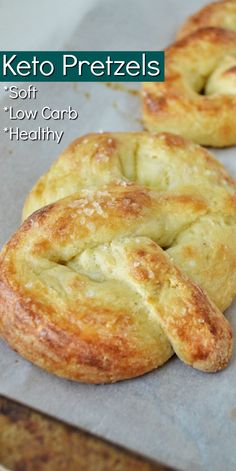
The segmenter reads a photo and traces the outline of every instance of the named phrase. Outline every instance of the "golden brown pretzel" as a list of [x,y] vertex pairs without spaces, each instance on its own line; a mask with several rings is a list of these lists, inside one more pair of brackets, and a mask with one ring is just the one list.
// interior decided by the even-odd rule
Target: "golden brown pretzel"
[[[27,219],[5,247],[0,257],[0,332],[13,348],[41,367],[67,378],[96,383],[120,380],[142,374],[164,363],[175,351],[182,361],[204,371],[217,371],[228,364],[232,348],[232,335],[228,322],[203,290],[190,279],[199,278],[221,307],[225,308],[235,293],[235,269],[236,257],[234,245],[236,226],[235,185],[222,166],[203,149],[177,136],[164,134],[158,136],[142,133],[108,134],[86,136],[73,143],[36,186],[28,199],[25,213],[37,206],[70,195],[37,211]],[[94,184],[108,184],[95,189]],[[138,185],[129,181],[136,180]]]
[[169,47],[166,52],[165,83],[143,83],[143,117],[145,127],[149,130],[175,132],[200,144],[211,146],[222,147],[236,144],[236,33],[224,29],[208,27],[210,28],[200,29]]
[[181,28],[177,36],[177,39],[181,39],[185,36],[192,33],[201,28],[210,27],[218,27],[236,31],[236,0],[223,0],[221,1],[217,1],[209,4],[204,7],[199,11],[187,19]]
[[[213,158],[211,154],[201,147],[178,136],[166,133],[154,135],[142,133],[115,133],[93,134],[80,138],[71,144],[55,162],[47,174],[41,177],[28,196],[24,207],[23,218],[45,205],[77,192],[81,189],[93,186],[97,187],[112,182],[117,179],[127,179],[157,191],[175,195],[187,195],[198,199],[199,196],[206,200],[210,210],[209,218],[203,218],[181,234],[175,245],[167,250],[181,268],[203,288],[207,291],[210,297],[221,310],[225,310],[231,303],[236,291],[236,249],[235,245],[236,231],[235,221],[236,209],[235,197],[236,193],[235,181],[231,179],[221,164]],[[219,224],[217,218],[223,222]],[[232,219],[232,224],[227,221]]]

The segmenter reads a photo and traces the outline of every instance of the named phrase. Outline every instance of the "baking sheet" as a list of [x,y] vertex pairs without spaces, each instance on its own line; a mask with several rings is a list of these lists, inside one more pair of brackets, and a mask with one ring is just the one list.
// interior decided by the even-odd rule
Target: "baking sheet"
[[[4,343],[0,341],[0,393],[28,404],[52,415],[183,470],[231,471],[236,469],[236,395],[235,391],[236,377],[236,348],[229,368],[218,374],[205,374],[196,371],[174,358],[158,370],[139,378],[112,385],[93,386],[75,383],[54,377],[23,360]],[[102,84],[37,84],[39,91],[37,103],[17,102],[18,108],[40,108],[46,105],[58,108],[65,108],[71,105],[79,108],[80,114],[78,121],[58,121],[47,123],[39,120],[35,123],[25,121],[19,125],[26,130],[48,125],[53,129],[64,130],[65,135],[60,145],[50,142],[10,142],[1,129],[10,125],[4,112],[0,112],[0,244],[4,243],[19,224],[21,209],[25,196],[36,180],[49,166],[63,148],[74,138],[88,132],[101,130],[116,131],[141,129],[139,97],[126,89],[137,90],[139,85],[125,83],[119,91]],[[39,34],[38,47],[42,49],[121,50],[141,50],[162,49],[173,40],[178,27],[185,17],[202,6],[207,1],[195,0],[115,0],[72,2],[70,15],[65,13],[65,22],[60,40],[55,13],[56,1],[49,2],[47,15],[54,15],[53,25]],[[236,148],[220,151],[213,151],[229,170],[236,177]],[[11,49],[31,49],[30,31],[24,30],[19,47],[12,28]],[[236,303],[226,312],[236,336]],[[31,23],[30,30],[43,21],[43,14],[46,7],[42,0],[43,9]],[[12,102],[1,89],[1,106],[10,106]],[[60,2],[60,18],[63,17],[63,3]],[[20,1],[23,11],[28,0]],[[12,13],[11,22],[17,17],[13,8]]]

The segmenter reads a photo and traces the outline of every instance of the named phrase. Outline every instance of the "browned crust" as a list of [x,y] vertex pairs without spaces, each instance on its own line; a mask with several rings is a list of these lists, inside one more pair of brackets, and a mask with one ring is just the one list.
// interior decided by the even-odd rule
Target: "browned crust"
[[[211,372],[219,370],[227,366],[230,357],[232,353],[232,330],[225,318],[216,310],[214,305],[209,300],[204,292],[196,285],[189,280],[174,266],[169,267],[163,253],[156,250],[156,244],[152,242],[149,243],[147,249],[139,249],[132,253],[131,261],[135,259],[140,261],[140,266],[134,269],[134,276],[139,282],[143,283],[149,279],[150,266],[160,283],[165,279],[169,286],[169,291],[174,288],[174,291],[181,287],[183,297],[187,302],[184,308],[187,312],[183,315],[180,314],[181,308],[178,304],[178,297],[169,300],[173,311],[169,319],[166,318],[166,306],[162,307],[160,303],[157,308],[160,319],[163,323],[165,332],[168,332],[169,338],[174,349],[178,356],[191,365],[198,369]],[[174,313],[176,305],[178,306],[176,314]],[[148,299],[152,302],[152,296]],[[169,270],[168,277],[166,271]]]
[[177,51],[177,49],[181,49],[186,46],[199,39],[200,40],[212,42],[221,44],[235,42],[236,33],[232,30],[228,30],[224,28],[212,26],[206,26],[206,27],[193,31],[192,33],[178,40],[167,48],[167,51],[171,49],[172,52],[174,47]]
[[235,7],[235,25],[232,25],[232,30],[236,32],[236,4],[235,0],[224,0],[211,3],[207,5],[197,12],[188,18],[184,23],[180,29],[177,35],[177,39],[181,39],[194,32],[202,28],[211,27],[221,27],[226,28],[225,16],[232,14],[231,7]]
[[[117,381],[142,375],[159,366],[156,359],[145,357],[145,348],[142,356],[132,348],[127,338],[112,338],[106,343],[99,342],[99,338],[83,339],[78,332],[74,333],[67,330],[66,324],[59,327],[48,321],[47,317],[39,314],[37,300],[33,299],[30,303],[25,303],[25,297],[19,293],[15,293],[7,284],[0,281],[0,316],[1,320],[0,329],[2,338],[7,341],[12,348],[28,360],[40,367],[59,376],[69,379],[98,384]],[[185,318],[184,322],[174,319],[168,325],[168,329],[173,330],[175,337],[185,345],[184,351],[176,350],[183,360],[196,368],[205,371],[214,372],[226,367],[232,354],[232,331],[226,319],[213,308],[201,290],[187,280],[187,285],[190,293],[192,289],[191,310]],[[149,279],[147,269],[138,268],[134,276],[143,283]],[[194,317],[204,324],[204,333],[200,331],[196,337],[196,328],[193,323]],[[150,264],[149,254],[144,251],[137,255]],[[210,333],[210,341],[206,341],[206,332]]]
[[235,116],[236,102],[236,97],[230,93],[207,96],[200,94],[200,91],[196,91],[188,77],[192,66],[196,68],[195,81],[198,76],[198,63],[203,62],[207,63],[212,57],[219,57],[220,62],[226,54],[236,54],[236,32],[214,27],[207,27],[196,31],[173,44],[166,49],[165,78],[165,83],[145,83],[143,87],[142,100],[144,125],[147,130],[160,132],[164,131],[175,132],[199,144],[220,147],[236,145],[236,120]]
[[[79,237],[86,239],[86,244],[89,248],[94,235],[80,226],[79,217],[73,218],[75,209],[80,206],[81,195],[73,195],[41,209],[28,218],[6,246],[0,258],[0,335],[16,350],[23,356],[44,369],[66,378],[94,383],[111,382],[133,377],[143,374],[164,363],[172,354],[171,345],[182,360],[196,368],[206,371],[216,371],[225,367],[231,355],[232,347],[232,334],[229,324],[220,312],[210,301],[206,295],[175,267],[166,254],[153,241],[127,237],[120,242],[113,242],[114,238],[136,233],[145,222],[144,218],[156,220],[156,207],[164,208],[175,207],[189,209],[197,214],[204,214],[206,207],[204,201],[185,195],[155,195],[145,189],[130,185],[125,188],[118,186],[111,189],[107,187],[107,196],[96,196],[96,201],[108,216],[105,220],[99,215],[91,217],[96,227],[97,243],[102,243],[101,237],[105,225],[112,245],[112,254],[119,252],[117,260],[110,267],[122,265],[122,281],[132,285],[148,303],[155,319],[155,323],[159,324],[165,335],[160,332],[158,341],[159,351],[151,352],[149,339],[143,331],[142,345],[137,346],[133,337],[128,334],[129,328],[136,323],[136,314],[108,304],[100,309],[97,304],[84,298],[74,306],[68,302],[64,311],[59,312],[55,296],[48,301],[44,296],[45,287],[40,286],[29,296],[20,274],[22,267],[22,254],[37,268],[37,260],[46,259],[56,260],[60,254],[57,247],[61,250],[71,244],[71,238],[76,241]],[[120,333],[107,329],[106,323],[102,327],[106,335],[99,335],[94,318],[100,319],[107,309],[110,320],[114,316],[115,324],[120,323]],[[72,322],[80,311],[86,316],[89,328],[82,321],[81,325]],[[169,292],[170,299],[168,305],[163,297],[158,295],[160,290]],[[106,206],[112,200],[114,206]],[[182,308],[185,312],[184,317],[180,312]],[[101,258],[101,266],[105,267]],[[147,326],[150,321],[146,318]]]
[[0,282],[0,312],[1,322],[0,326],[1,336],[14,350],[28,360],[47,371],[68,379],[97,384],[117,381],[142,375],[157,367],[156,362],[148,358],[144,361],[140,356],[137,357],[127,341],[113,338],[112,342],[102,343],[97,339],[94,349],[94,338],[90,345],[89,339],[83,341],[78,334],[67,331],[66,326],[59,328],[45,319],[37,310],[37,302],[35,298],[31,303],[26,305],[24,297],[12,291],[7,284]]

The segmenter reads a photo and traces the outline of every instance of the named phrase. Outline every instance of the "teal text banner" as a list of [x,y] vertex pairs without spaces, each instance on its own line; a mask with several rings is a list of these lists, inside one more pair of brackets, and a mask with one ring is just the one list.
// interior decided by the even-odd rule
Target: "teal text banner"
[[0,51],[0,81],[5,82],[17,81],[18,82],[89,82],[139,82],[143,81],[158,82],[164,81],[164,51]]

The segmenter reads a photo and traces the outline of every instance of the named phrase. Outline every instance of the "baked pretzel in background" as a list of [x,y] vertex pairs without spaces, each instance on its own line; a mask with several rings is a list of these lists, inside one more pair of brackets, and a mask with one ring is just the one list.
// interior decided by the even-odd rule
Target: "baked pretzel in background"
[[209,27],[218,27],[226,29],[233,31],[236,31],[236,0],[224,0],[220,1],[214,2],[204,7],[199,11],[193,15],[189,17],[180,29],[177,35],[177,39],[181,39],[186,36],[202,28]]
[[143,84],[142,96],[143,108],[143,119],[145,128],[151,131],[165,131],[177,133],[202,145],[220,147],[236,145],[236,33],[225,29],[208,27],[198,30],[167,48],[165,58],[165,82],[161,83],[153,82],[147,82]]

